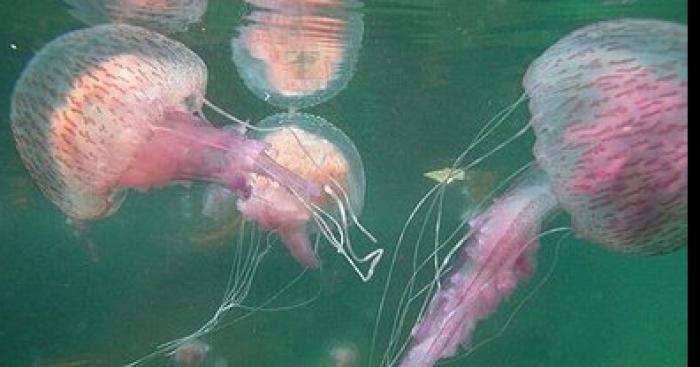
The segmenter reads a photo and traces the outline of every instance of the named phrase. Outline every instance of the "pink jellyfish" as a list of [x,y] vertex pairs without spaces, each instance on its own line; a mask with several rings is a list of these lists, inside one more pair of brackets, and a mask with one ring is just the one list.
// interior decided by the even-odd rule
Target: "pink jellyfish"
[[[359,154],[353,142],[340,130],[322,118],[304,113],[281,113],[268,117],[255,127],[259,130],[250,132],[269,146],[268,153],[275,161],[314,186],[322,188],[323,192],[311,201],[298,200],[294,193],[267,176],[257,174],[251,175],[250,182],[251,194],[250,199],[238,202],[238,208],[244,216],[255,221],[262,228],[272,229],[279,233],[297,261],[309,267],[317,267],[319,263],[310,239],[312,232],[323,236],[336,251],[349,262],[355,272],[364,280],[371,278],[383,252],[381,248],[361,257],[354,252],[347,229],[355,223],[372,241],[372,236],[357,220],[364,203],[365,181],[363,165]],[[208,201],[224,201],[226,197],[219,191],[212,191]],[[363,263],[369,263],[369,269],[365,272],[357,267]]]
[[479,321],[487,317],[534,270],[533,256],[537,249],[541,223],[553,211],[561,208],[571,215],[575,232],[581,237],[619,252],[651,255],[671,252],[687,245],[687,27],[678,24],[653,20],[622,19],[594,24],[580,29],[561,39],[531,64],[524,79],[525,91],[530,98],[531,124],[537,138],[534,150],[537,166],[532,168],[488,208],[471,219],[469,233],[460,240],[462,246],[456,249],[459,259],[421,315],[401,356],[392,361],[401,366],[423,367],[434,365],[438,360],[455,356],[461,344],[468,344]]
[[362,39],[363,23],[360,13],[355,8],[359,6],[356,1],[337,0],[247,0],[255,9],[246,16],[247,23],[237,29],[237,35],[232,41],[233,59],[246,86],[258,97],[276,106],[287,108],[304,108],[326,101],[341,91],[351,79]]
[[141,26],[153,30],[166,34],[185,31],[190,24],[198,22],[206,11],[207,7],[207,0],[64,0],[71,8],[70,13],[79,20],[89,25],[95,25],[105,23],[121,23]]
[[[84,221],[99,219],[113,214],[119,207],[129,188],[143,190],[183,181],[205,181],[219,184],[237,194],[238,204],[247,218],[280,235],[297,259],[307,266],[315,266],[305,220],[331,227],[330,233],[346,227],[332,226],[326,208],[332,201],[335,211],[349,209],[348,197],[340,194],[340,189],[319,185],[323,181],[315,177],[301,177],[297,167],[284,167],[290,162],[281,160],[282,150],[271,151],[271,143],[248,138],[232,130],[214,128],[200,117],[208,71],[201,59],[184,45],[143,28],[125,25],[101,25],[68,33],[47,44],[31,61],[20,76],[12,95],[11,124],[19,153],[26,167],[43,194],[71,218]],[[336,182],[347,182],[345,176],[337,176]],[[280,210],[288,206],[299,210]],[[261,200],[263,190],[268,200]]]
[[[285,242],[295,260],[308,267],[318,267],[319,261],[309,238],[313,233],[324,237],[339,255],[344,258],[363,281],[368,281],[372,276],[383,254],[383,249],[376,249],[363,256],[358,255],[349,238],[348,227],[354,223],[372,240],[371,234],[359,224],[358,217],[364,203],[365,180],[362,162],[354,144],[343,132],[322,118],[305,113],[281,113],[270,116],[255,126],[253,133],[268,145],[268,153],[275,161],[309,182],[323,188],[323,192],[312,200],[299,200],[297,194],[264,175],[254,174],[250,175],[251,196],[246,200],[238,200],[236,205],[244,217],[253,220],[262,228],[275,230]],[[161,354],[175,354],[181,350],[184,357],[206,356],[200,345],[191,343],[208,334],[226,326],[224,318],[228,311],[241,305],[246,298],[264,251],[254,256],[237,259],[236,266],[245,269],[226,291],[223,300],[209,320],[191,334],[160,345],[154,352],[133,362],[128,366],[138,366]],[[216,217],[231,210],[231,202],[236,200],[236,196],[217,183],[209,187],[205,201],[205,215]],[[332,357],[340,365],[352,365],[357,357],[349,347]],[[246,244],[253,248],[261,245],[261,241],[246,237]],[[366,265],[368,269],[361,269],[360,265]]]

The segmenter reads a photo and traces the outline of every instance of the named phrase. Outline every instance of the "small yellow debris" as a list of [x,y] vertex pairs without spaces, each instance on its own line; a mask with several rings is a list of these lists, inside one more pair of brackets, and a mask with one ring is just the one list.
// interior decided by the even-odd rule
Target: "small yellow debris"
[[430,179],[440,183],[444,183],[449,184],[455,181],[461,181],[465,180],[466,175],[464,169],[448,167],[424,173],[424,176]]

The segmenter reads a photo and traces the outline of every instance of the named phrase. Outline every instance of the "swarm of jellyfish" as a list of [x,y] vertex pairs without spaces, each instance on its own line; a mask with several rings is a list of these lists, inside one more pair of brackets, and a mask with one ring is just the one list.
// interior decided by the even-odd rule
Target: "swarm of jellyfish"
[[[364,199],[365,181],[361,159],[352,141],[342,131],[320,117],[295,112],[275,115],[256,125],[239,120],[205,98],[208,72],[204,61],[186,46],[163,35],[186,30],[189,25],[202,19],[208,1],[178,0],[150,1],[112,1],[66,0],[71,14],[91,27],[65,33],[44,46],[25,67],[13,91],[11,106],[11,126],[20,157],[41,192],[74,223],[81,225],[115,215],[131,190],[145,191],[173,184],[209,182],[203,213],[225,221],[232,207],[256,230],[241,230],[239,241],[246,242],[245,251],[237,252],[224,299],[212,317],[192,334],[159,346],[155,352],[131,363],[137,365],[168,354],[180,365],[197,365],[210,349],[200,338],[225,325],[222,320],[228,311],[243,305],[263,256],[270,250],[270,237],[259,234],[260,229],[277,236],[303,268],[318,268],[320,263],[316,253],[319,238],[325,238],[365,282],[370,279],[382,254],[381,248],[361,257],[353,249],[348,228],[356,225],[371,241],[375,238],[358,222]],[[346,85],[358,50],[345,52],[346,33],[357,35],[348,38],[348,51],[360,43],[361,22],[343,1],[327,3],[280,1],[270,3],[269,12],[280,11],[290,18],[269,14],[274,19],[286,19],[279,23],[266,23],[255,29],[275,35],[278,25],[303,28],[303,34],[282,59],[272,59],[260,78],[275,76],[272,85],[283,95],[309,95],[315,104],[331,97]],[[232,127],[215,128],[203,114],[206,107],[232,121]],[[267,50],[278,41],[274,38],[247,38],[246,47]],[[297,66],[289,70],[289,52],[298,53]],[[290,110],[311,104],[290,102]],[[335,26],[346,17],[351,24]]]
[[[207,184],[202,214],[226,222],[232,210],[241,217],[238,241],[247,245],[236,251],[223,299],[209,319],[187,336],[158,345],[155,351],[129,364],[135,367],[166,356],[176,366],[197,366],[212,358],[206,336],[237,321],[225,319],[230,310],[242,308],[264,257],[271,250],[274,236],[305,271],[259,306],[247,308],[248,313],[267,307],[310,269],[320,268],[319,243],[330,246],[364,282],[371,280],[384,252],[377,248],[364,255],[355,250],[351,227],[371,242],[378,241],[360,222],[366,188],[363,162],[352,140],[336,126],[321,117],[299,111],[333,99],[351,81],[365,30],[358,0],[245,0],[246,12],[231,41],[233,63],[249,91],[272,106],[286,109],[257,123],[245,122],[206,99],[208,72],[205,62],[185,45],[168,37],[200,21],[208,5],[206,0],[65,0],[71,14],[89,27],[62,34],[38,51],[22,72],[11,95],[11,127],[19,156],[42,194],[75,223],[87,223],[116,215],[131,190],[146,191],[173,184],[200,182]],[[667,254],[687,245],[688,138],[687,26],[651,19],[621,19],[588,25],[563,37],[532,62],[523,78],[524,95],[488,122],[449,169],[440,172],[440,181],[415,205],[396,244],[376,322],[368,364],[383,366],[428,367],[459,355],[465,345],[473,348],[475,329],[533,274],[540,237],[553,234],[573,235],[620,253],[648,255]],[[518,170],[493,191],[493,200],[482,202],[452,230],[441,226],[446,187],[529,131],[535,133],[534,161]],[[519,105],[529,99],[530,121],[515,134],[475,158],[472,153],[486,143]],[[328,355],[334,366],[359,365],[356,347],[350,344],[336,346]],[[396,276],[397,258],[409,240],[416,239],[409,277]],[[548,220],[556,213],[565,213],[571,219],[571,227],[548,228]],[[217,128],[204,116],[205,109],[229,120],[230,126]],[[409,239],[408,230],[417,225],[419,236]],[[390,293],[399,301],[389,304]]]

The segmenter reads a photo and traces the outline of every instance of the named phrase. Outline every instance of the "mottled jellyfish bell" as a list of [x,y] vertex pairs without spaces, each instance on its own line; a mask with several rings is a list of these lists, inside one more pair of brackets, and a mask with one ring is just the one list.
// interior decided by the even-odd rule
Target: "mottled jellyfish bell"
[[40,190],[69,217],[78,220],[93,220],[108,216],[118,209],[128,189],[144,190],[173,183],[192,181],[216,182],[244,196],[249,195],[249,176],[254,173],[271,177],[312,198],[319,190],[277,164],[265,153],[266,145],[232,131],[216,129],[200,116],[207,78],[207,70],[202,60],[185,46],[157,33],[135,26],[110,24],[69,32],[47,44],[27,65],[16,84],[11,102],[11,125],[20,157]]
[[576,31],[557,42],[530,65],[523,83],[530,100],[531,124],[537,137],[534,151],[538,164],[549,176],[560,205],[571,215],[577,235],[620,252],[646,254],[659,254],[673,251],[687,244],[688,115],[687,40],[687,27],[670,22],[636,19],[625,19],[598,23]]
[[96,25],[106,23],[122,23],[140,26],[166,34],[186,31],[189,25],[200,21],[207,8],[207,0],[64,0],[71,8],[70,13],[77,19],[89,25]]
[[253,9],[245,18],[244,24],[237,29],[237,34],[232,40],[233,60],[244,83],[258,97],[273,105],[284,108],[299,109],[319,104],[333,97],[345,88],[352,76],[361,45],[364,26],[362,16],[357,9],[359,2],[343,0],[311,1],[272,0],[252,0]]
[[[531,114],[530,125],[535,132],[534,162],[518,172],[516,182],[489,205],[468,220],[469,231],[455,243],[436,241],[435,252],[444,246],[451,247],[445,259],[434,257],[424,262],[435,264],[435,279],[450,271],[442,281],[433,280],[426,286],[409,283],[410,289],[436,289],[431,300],[424,303],[407,347],[391,345],[387,365],[426,367],[457,354],[461,345],[470,344],[478,323],[486,318],[533,272],[535,255],[540,237],[545,234],[572,230],[564,227],[541,232],[541,226],[550,214],[563,209],[573,220],[573,234],[618,252],[651,255],[664,254],[687,246],[688,142],[687,26],[668,22],[643,19],[620,19],[586,26],[562,38],[531,63],[523,82]],[[455,163],[453,168],[459,168],[473,144]],[[506,145],[501,142],[492,153]],[[486,133],[475,139],[481,142]],[[403,308],[396,313],[407,314]]]
[[[269,145],[268,153],[272,160],[314,186],[321,188],[321,195],[309,198],[262,175],[252,175],[250,182],[250,198],[238,201],[238,208],[245,217],[257,223],[260,227],[276,232],[297,261],[306,267],[317,267],[319,263],[311,236],[315,234],[322,236],[348,261],[363,279],[369,279],[382,253],[380,248],[363,257],[358,257],[353,249],[348,230],[351,225],[356,225],[373,241],[372,236],[360,225],[358,218],[363,206],[365,190],[364,170],[358,151],[350,139],[340,130],[322,118],[310,114],[294,113],[282,113],[268,117],[255,127],[251,134],[261,141]],[[369,261],[369,270],[365,273],[356,265]],[[225,203],[220,191],[211,192]]]

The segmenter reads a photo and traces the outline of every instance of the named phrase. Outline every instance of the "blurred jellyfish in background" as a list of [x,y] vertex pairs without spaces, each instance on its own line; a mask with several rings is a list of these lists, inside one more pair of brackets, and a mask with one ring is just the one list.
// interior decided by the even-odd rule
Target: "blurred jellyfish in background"
[[245,84],[256,96],[277,107],[294,110],[312,106],[327,101],[343,90],[352,77],[361,45],[364,25],[360,11],[361,3],[354,0],[247,0],[251,8],[232,41],[233,59],[239,73]]
[[211,348],[208,344],[196,339],[193,339],[179,346],[173,353],[172,358],[173,362],[176,367],[193,367],[200,366],[207,357]]
[[337,340],[328,344],[324,350],[324,354],[321,359],[316,365],[319,367],[356,367],[360,366],[360,358],[359,356],[360,352],[357,346],[353,343],[346,340]]
[[[687,27],[676,23],[642,19],[622,19],[593,24],[575,31],[554,44],[530,65],[523,82],[526,94],[484,126],[471,145],[453,164],[453,174],[430,190],[420,201],[406,223],[398,243],[392,269],[379,310],[373,345],[381,344],[385,349],[377,364],[383,366],[428,367],[445,358],[455,357],[463,345],[480,346],[473,343],[473,335],[478,323],[488,317],[534,270],[534,259],[540,237],[555,233],[573,234],[617,252],[647,255],[665,254],[687,246],[688,169],[687,165],[688,129]],[[504,184],[514,183],[487,207],[476,211],[452,230],[441,225],[446,186],[526,132],[531,126],[536,137],[534,149],[535,161],[514,173]],[[485,155],[473,157],[469,154],[492,134],[527,96],[530,101],[531,122],[513,136],[491,148]],[[396,259],[413,225],[419,228],[409,278],[397,277],[394,272]],[[573,228],[557,228],[540,231],[548,218],[561,209],[571,216]],[[382,325],[388,325],[390,332],[386,340],[377,339]],[[388,295],[399,296],[397,305],[387,303]],[[404,327],[416,321],[409,336]]]
[[70,13],[77,19],[89,25],[94,25],[106,23],[119,23],[136,25],[166,34],[186,31],[189,25],[200,21],[207,8],[207,0],[64,0],[71,8]]

